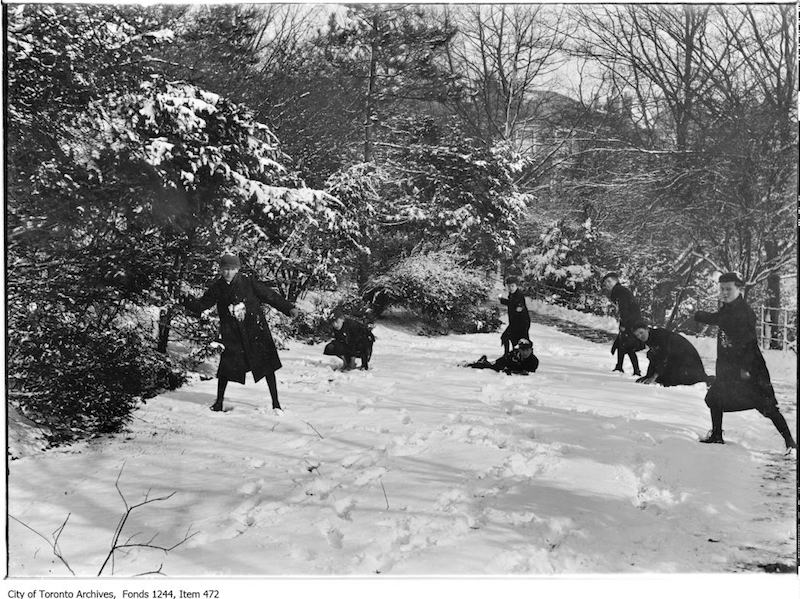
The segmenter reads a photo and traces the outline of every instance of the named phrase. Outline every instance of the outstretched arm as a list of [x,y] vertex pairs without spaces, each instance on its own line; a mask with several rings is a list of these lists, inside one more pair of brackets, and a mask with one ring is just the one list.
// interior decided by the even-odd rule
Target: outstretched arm
[[287,316],[294,315],[298,312],[297,308],[274,289],[270,287],[261,281],[253,280],[253,288],[257,297],[262,303],[266,303],[274,307]]
[[706,324],[715,325],[719,324],[719,312],[714,312],[698,311],[694,313],[694,319],[698,322]]
[[191,296],[186,296],[182,302],[185,308],[193,315],[198,316],[204,311],[214,306],[217,302],[217,289],[213,282],[199,299]]

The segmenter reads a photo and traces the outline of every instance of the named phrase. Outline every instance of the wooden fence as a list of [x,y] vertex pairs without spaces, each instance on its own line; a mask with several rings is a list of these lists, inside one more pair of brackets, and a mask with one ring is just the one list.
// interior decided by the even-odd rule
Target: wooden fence
[[796,310],[780,308],[769,308],[761,305],[757,312],[757,329],[759,345],[763,349],[777,349],[797,352],[797,314]]

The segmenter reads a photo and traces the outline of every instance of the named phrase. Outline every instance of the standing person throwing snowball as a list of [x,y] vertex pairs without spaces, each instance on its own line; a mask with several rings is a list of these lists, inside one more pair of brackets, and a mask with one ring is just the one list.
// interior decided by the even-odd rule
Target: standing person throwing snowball
[[641,320],[641,312],[639,306],[630,290],[619,283],[619,275],[615,272],[609,272],[602,278],[602,284],[608,292],[610,300],[617,305],[619,321],[619,332],[611,350],[612,354],[617,353],[617,362],[612,371],[624,372],[623,366],[624,358],[627,354],[631,362],[634,376],[641,376],[636,350],[644,349],[644,345],[632,335],[632,326]]
[[508,312],[508,325],[501,335],[501,343],[504,349],[504,355],[508,355],[512,347],[516,345],[521,339],[529,339],[530,316],[522,290],[518,288],[519,279],[515,276],[508,276],[504,282],[508,291],[508,298],[499,297],[500,303],[507,306]]
[[278,397],[275,372],[282,367],[275,344],[261,307],[261,303],[267,303],[286,315],[297,316],[300,310],[263,282],[240,274],[241,263],[237,256],[226,254],[219,259],[220,276],[214,280],[200,298],[185,297],[183,303],[187,310],[195,316],[216,305],[220,322],[221,341],[224,346],[217,373],[218,381],[217,397],[215,403],[209,408],[213,411],[222,411],[225,390],[230,380],[244,385],[247,371],[252,372],[255,381],[266,378],[273,410],[282,410]]
[[706,395],[705,401],[710,410],[712,430],[701,442],[706,443],[724,443],[722,425],[723,413],[755,409],[764,416],[770,419],[785,441],[787,451],[797,448],[784,417],[780,412],[765,361],[758,345],[756,331],[756,316],[742,296],[743,282],[737,273],[730,272],[721,275],[718,281],[722,305],[717,312],[696,311],[693,318],[699,322],[718,326],[716,378]]

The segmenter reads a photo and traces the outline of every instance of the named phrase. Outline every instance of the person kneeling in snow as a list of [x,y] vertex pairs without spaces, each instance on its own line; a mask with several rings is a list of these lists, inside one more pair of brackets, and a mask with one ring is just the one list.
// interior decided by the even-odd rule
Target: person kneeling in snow
[[657,327],[648,328],[644,322],[637,322],[631,326],[631,331],[636,338],[650,348],[647,354],[649,362],[648,370],[644,376],[636,380],[637,383],[651,384],[658,383],[665,387],[680,385],[692,385],[699,382],[708,382],[708,377],[705,372],[700,356],[691,342],[679,334]]
[[237,256],[226,254],[219,260],[220,274],[200,298],[184,296],[183,303],[188,312],[198,316],[205,310],[216,305],[220,324],[221,337],[224,348],[217,371],[218,385],[216,402],[209,408],[213,411],[222,411],[225,390],[230,380],[244,385],[247,371],[251,371],[256,382],[266,377],[273,409],[280,409],[275,372],[282,367],[272,335],[261,307],[261,303],[267,303],[287,315],[297,316],[300,310],[263,282],[238,273],[242,264]]
[[539,363],[538,359],[533,353],[533,349],[532,342],[527,339],[521,339],[516,348],[493,362],[489,362],[484,354],[478,361],[465,365],[471,368],[486,369],[490,369],[508,374],[522,374],[526,375],[537,370]]
[[342,371],[356,368],[355,357],[359,357],[361,361],[361,368],[367,370],[371,358],[373,345],[375,338],[372,332],[368,326],[354,319],[345,318],[343,314],[336,312],[333,317],[332,324],[334,328],[334,340],[326,345],[323,355],[334,355],[340,357],[343,361]]

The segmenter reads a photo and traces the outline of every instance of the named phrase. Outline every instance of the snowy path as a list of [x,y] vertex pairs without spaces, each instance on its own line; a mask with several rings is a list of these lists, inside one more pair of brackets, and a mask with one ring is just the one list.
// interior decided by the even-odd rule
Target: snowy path
[[597,343],[611,345],[616,337],[614,333],[580,324],[551,315],[544,314],[532,310],[528,311],[532,322],[553,328],[565,333],[590,341]]
[[[117,557],[116,574],[131,575],[162,567],[167,575],[396,574],[474,574],[628,572],[727,572],[795,562],[795,458],[783,458],[781,440],[768,421],[753,413],[725,415],[726,446],[701,446],[696,439],[708,429],[703,386],[671,389],[637,386],[630,375],[612,374],[608,348],[535,324],[532,332],[541,372],[522,378],[457,367],[459,362],[500,351],[497,334],[423,338],[379,325],[372,371],[334,372],[319,346],[292,344],[278,377],[285,416],[268,411],[265,384],[229,385],[226,414],[210,413],[216,382],[212,379],[150,400],[136,415],[129,434],[10,462],[9,513],[47,535],[71,515],[59,545],[78,575],[95,575],[123,508],[113,483],[124,461],[120,485],[129,501],[177,492],[170,500],[140,508],[125,530],[168,545],[180,539],[189,527],[198,534],[169,554],[140,549]],[[65,575],[66,571],[39,538],[12,521],[10,525],[10,574],[14,576]],[[794,372],[776,375],[781,405],[794,428],[796,398]]]

